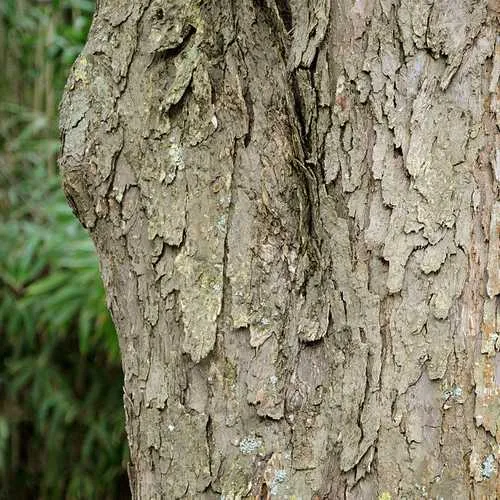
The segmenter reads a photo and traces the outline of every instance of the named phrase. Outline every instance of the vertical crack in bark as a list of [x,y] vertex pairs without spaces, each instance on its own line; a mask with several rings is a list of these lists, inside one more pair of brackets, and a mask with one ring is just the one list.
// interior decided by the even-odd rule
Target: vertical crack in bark
[[214,477],[214,472],[212,468],[213,467],[212,463],[212,459],[214,451],[213,429],[212,428],[212,419],[210,415],[208,415],[206,427],[206,436],[208,451],[208,463],[210,471],[210,476],[211,480],[205,491],[212,489],[212,481]]

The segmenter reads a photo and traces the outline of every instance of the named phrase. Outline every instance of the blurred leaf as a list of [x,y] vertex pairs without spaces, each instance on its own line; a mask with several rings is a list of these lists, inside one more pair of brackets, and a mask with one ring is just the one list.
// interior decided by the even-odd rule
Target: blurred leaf
[[8,420],[4,417],[0,416],[0,473],[4,472],[6,468],[7,462],[7,452],[9,437],[10,436],[9,429],[9,425]]
[[32,297],[37,295],[46,294],[52,291],[59,286],[67,282],[67,275],[62,272],[55,272],[47,277],[39,280],[27,288],[28,297]]
[[0,498],[40,498],[45,500],[65,498],[124,498],[117,485],[124,473],[127,457],[122,400],[122,380],[117,337],[108,312],[93,244],[72,213],[60,188],[55,159],[59,149],[56,111],[69,67],[83,47],[95,2],[87,0],[54,0],[42,3],[29,0],[1,0],[0,6],[0,155],[0,368]]

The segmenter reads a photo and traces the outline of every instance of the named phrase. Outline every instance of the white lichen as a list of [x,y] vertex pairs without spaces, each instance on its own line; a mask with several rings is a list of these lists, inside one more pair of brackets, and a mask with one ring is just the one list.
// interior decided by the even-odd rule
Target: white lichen
[[184,169],[184,160],[182,150],[178,144],[174,142],[171,144],[169,148],[169,156],[170,160],[175,167],[179,171]]
[[280,469],[275,472],[275,476],[273,480],[273,484],[274,482],[278,483],[282,483],[286,480],[287,476],[287,472],[283,469]]
[[483,478],[489,479],[494,475],[496,470],[495,463],[495,458],[493,454],[489,454],[485,459],[481,465],[481,474]]
[[287,478],[287,474],[286,470],[282,469],[279,469],[275,471],[274,477],[272,481],[270,487],[272,496],[273,495],[278,495],[278,486],[284,482],[285,482]]
[[217,230],[222,233],[225,233],[226,227],[226,217],[223,215],[222,215],[217,219],[216,224]]
[[444,406],[446,410],[447,409],[451,406],[449,404],[450,400],[459,402],[460,403],[463,396],[463,389],[459,386],[455,386],[450,389],[445,390],[443,393],[442,398],[445,402]]
[[239,448],[242,454],[252,454],[256,452],[262,445],[262,441],[252,436],[250,436],[241,440],[239,444]]

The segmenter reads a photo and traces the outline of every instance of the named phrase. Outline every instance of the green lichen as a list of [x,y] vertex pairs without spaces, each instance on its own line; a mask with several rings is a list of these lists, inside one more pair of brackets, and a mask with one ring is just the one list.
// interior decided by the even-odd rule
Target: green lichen
[[73,76],[75,81],[80,81],[83,83],[89,83],[88,68],[88,62],[87,58],[82,54],[77,60],[74,65],[73,70]]
[[246,498],[249,492],[250,479],[239,461],[236,460],[232,462],[228,477],[223,486],[221,498],[225,498],[227,500],[233,500]]
[[226,357],[224,368],[224,383],[226,387],[230,388],[234,385],[237,378],[237,369],[235,364],[228,359]]
[[167,91],[167,95],[163,104],[163,111],[167,111],[171,106],[176,104],[181,100],[187,89],[191,81],[193,73],[199,63],[201,56],[199,48],[195,45],[188,50],[177,65],[175,78],[172,84]]

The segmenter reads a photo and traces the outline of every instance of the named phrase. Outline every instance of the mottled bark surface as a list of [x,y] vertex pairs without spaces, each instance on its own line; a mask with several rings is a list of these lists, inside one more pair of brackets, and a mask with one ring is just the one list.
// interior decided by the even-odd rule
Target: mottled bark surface
[[500,175],[498,130],[500,54],[497,3],[493,0],[223,0],[208,2],[192,0],[100,0],[86,48],[74,66],[61,108],[63,147],[60,163],[68,198],[97,245],[110,308],[119,332],[125,378],[124,397],[131,454],[130,478],[134,498],[330,498],[500,498],[499,461],[500,457],[499,222],[498,179]]

